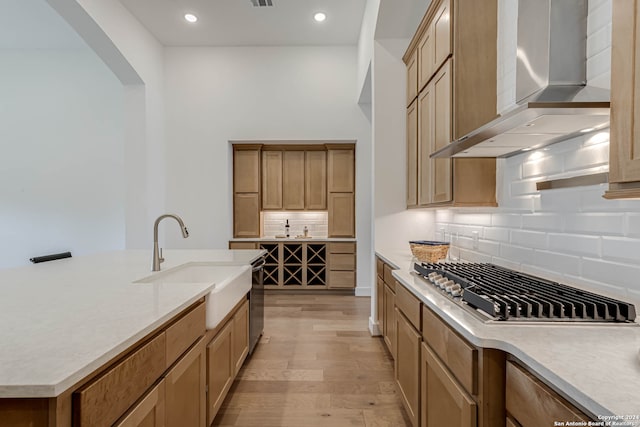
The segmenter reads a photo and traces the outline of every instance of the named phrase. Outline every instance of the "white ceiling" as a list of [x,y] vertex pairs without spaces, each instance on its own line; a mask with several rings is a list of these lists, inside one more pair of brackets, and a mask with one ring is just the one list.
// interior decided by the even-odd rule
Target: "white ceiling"
[[44,0],[0,0],[0,49],[51,49],[86,48],[87,46],[83,40],[51,6]]
[[[162,44],[169,46],[267,46],[298,45],[357,45],[366,0],[273,0],[273,7],[254,7],[250,0],[119,0]],[[322,23],[316,23],[312,17],[318,10],[327,13],[327,19]],[[193,13],[200,19],[194,24],[188,24],[183,17],[185,13]]]

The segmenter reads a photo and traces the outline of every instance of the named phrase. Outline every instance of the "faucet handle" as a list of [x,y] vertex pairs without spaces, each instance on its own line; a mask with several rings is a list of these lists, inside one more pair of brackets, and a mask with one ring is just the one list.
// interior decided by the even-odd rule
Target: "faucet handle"
[[162,252],[162,248],[160,248],[159,251],[160,251],[159,258],[159,262],[161,263],[165,261],[165,259],[163,257]]

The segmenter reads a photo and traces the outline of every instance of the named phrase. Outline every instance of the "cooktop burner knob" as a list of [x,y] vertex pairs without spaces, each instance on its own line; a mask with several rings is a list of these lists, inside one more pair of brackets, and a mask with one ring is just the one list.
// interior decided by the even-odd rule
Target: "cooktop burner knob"
[[442,278],[436,280],[435,283],[436,285],[442,289],[446,288],[445,287],[445,284],[450,280],[444,277],[440,277]]
[[454,283],[451,287],[447,288],[447,292],[451,293],[454,296],[459,296],[461,293],[461,285],[457,283]]
[[428,276],[427,276],[429,280],[433,282],[434,278],[437,276],[439,276],[439,274],[435,272],[431,272],[433,273],[428,274]]
[[444,278],[441,275],[437,274],[436,275],[430,278],[430,281],[435,284],[440,280]]

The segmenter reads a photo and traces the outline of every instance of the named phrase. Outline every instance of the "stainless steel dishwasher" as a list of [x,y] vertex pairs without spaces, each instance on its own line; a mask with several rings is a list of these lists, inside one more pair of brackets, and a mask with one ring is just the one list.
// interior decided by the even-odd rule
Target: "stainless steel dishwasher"
[[252,286],[249,298],[249,328],[250,332],[249,339],[249,354],[252,354],[263,332],[264,326],[264,289],[263,278],[264,274],[263,270],[265,263],[265,258],[261,257],[252,263]]

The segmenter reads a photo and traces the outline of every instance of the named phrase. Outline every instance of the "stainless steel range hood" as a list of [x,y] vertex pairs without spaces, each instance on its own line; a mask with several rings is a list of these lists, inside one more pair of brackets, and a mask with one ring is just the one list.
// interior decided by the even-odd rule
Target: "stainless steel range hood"
[[519,153],[565,140],[587,132],[609,127],[609,90],[586,86],[586,49],[588,0],[519,0],[516,81],[516,106],[488,124],[468,134],[431,155],[432,158],[461,157],[508,157]]

